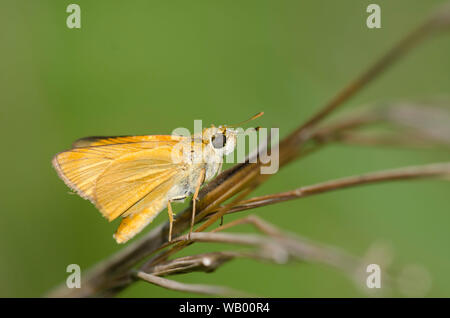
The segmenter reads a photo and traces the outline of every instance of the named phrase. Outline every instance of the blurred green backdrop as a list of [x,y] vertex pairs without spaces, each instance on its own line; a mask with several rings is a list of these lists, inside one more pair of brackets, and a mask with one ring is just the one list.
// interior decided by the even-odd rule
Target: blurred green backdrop
[[[279,127],[282,137],[310,116],[325,102],[405,33],[418,24],[439,1],[408,0],[344,1],[138,1],[32,1],[2,0],[0,7],[0,95],[2,144],[1,166],[0,297],[40,296],[67,277],[66,266],[74,262],[85,269],[122,248],[111,239],[118,223],[109,224],[90,203],[72,195],[53,170],[50,161],[54,154],[69,147],[73,140],[88,135],[168,134],[176,127],[193,128],[193,119],[202,119],[205,124],[235,123],[263,110],[265,114],[257,124],[266,127]],[[320,242],[331,244],[361,256],[375,242],[383,241],[392,248],[395,268],[400,269],[409,264],[418,264],[428,272],[433,282],[426,296],[450,296],[450,213],[449,184],[442,181],[419,181],[377,185],[343,191],[262,208],[244,214],[254,213],[281,227]],[[305,264],[280,266],[238,259],[212,274],[197,273],[173,278],[184,282],[226,285],[262,296],[296,297],[331,296],[365,296],[344,274],[324,266]],[[268,194],[338,177],[384,168],[448,160],[449,152],[428,152],[385,148],[373,149],[344,146],[330,146],[300,162],[288,166],[255,193]],[[435,37],[414,51],[349,103],[347,110],[369,102],[442,96],[450,93],[450,38],[448,34]],[[126,297],[178,297],[186,295],[138,282],[119,295]],[[382,7],[382,29],[370,30],[365,26],[367,5],[374,2]],[[78,30],[66,28],[66,6],[73,2],[81,6],[82,28]],[[211,246],[199,244],[189,249],[189,253],[211,250]],[[168,219],[164,211],[154,223]],[[237,230],[252,231],[249,226]],[[393,296],[403,296],[395,290]]]

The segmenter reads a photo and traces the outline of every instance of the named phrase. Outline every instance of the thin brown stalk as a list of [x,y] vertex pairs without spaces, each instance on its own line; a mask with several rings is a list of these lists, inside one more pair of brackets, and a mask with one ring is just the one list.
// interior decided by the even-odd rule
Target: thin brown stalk
[[370,173],[333,180],[313,185],[301,187],[297,189],[290,191],[256,197],[242,201],[237,205],[227,211],[227,213],[232,213],[272,204],[305,197],[322,193],[363,185],[391,181],[397,181],[409,179],[436,178],[450,177],[450,163],[437,163],[426,165],[409,167]]
[[[234,221],[215,229],[211,232],[191,233],[191,239],[196,242],[209,243],[221,243],[256,247],[257,251],[226,251],[194,255],[170,260],[154,265],[150,262],[141,267],[141,270],[154,275],[171,275],[196,271],[210,272],[215,270],[232,259],[239,258],[250,258],[256,260],[273,262],[279,264],[284,264],[290,261],[305,261],[319,263],[336,268],[348,274],[352,280],[356,280],[363,261],[336,248],[313,242],[297,235],[286,233],[256,216],[252,215]],[[222,230],[237,226],[242,224],[251,224],[268,236],[243,234],[239,233],[216,233]],[[188,236],[184,236],[177,239],[181,241],[185,240]]]
[[223,296],[249,296],[241,292],[236,291],[226,287],[198,284],[187,284],[167,279],[140,271],[134,275],[138,278],[149,283],[166,288],[172,290],[180,291],[184,292],[204,294],[208,295]]

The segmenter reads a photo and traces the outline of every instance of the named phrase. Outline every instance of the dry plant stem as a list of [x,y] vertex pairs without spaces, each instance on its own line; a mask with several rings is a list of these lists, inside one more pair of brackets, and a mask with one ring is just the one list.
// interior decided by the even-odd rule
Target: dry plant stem
[[[323,142],[327,142],[334,141],[347,144],[369,146],[395,146],[424,149],[438,148],[448,148],[450,145],[450,109],[441,104],[440,108],[432,103],[425,103],[397,102],[385,106],[374,108],[356,116],[347,118],[342,118],[333,124],[321,128],[313,133],[313,138],[318,141]],[[384,125],[385,131],[372,132],[363,130],[374,124]],[[446,101],[445,106],[450,105],[450,101]]]
[[[218,219],[218,215],[223,216],[223,212],[230,213],[236,212],[267,205],[321,193],[365,184],[369,184],[390,181],[418,178],[435,177],[444,177],[450,175],[450,163],[444,163],[410,167],[383,171],[356,176],[349,177],[304,187],[291,191],[258,197],[243,201],[233,207],[227,205],[225,209],[221,209],[213,215],[215,221]],[[254,225],[263,232],[274,237],[281,236],[280,232],[273,227],[259,219],[253,217],[240,219],[230,222],[211,231],[216,232],[244,223],[250,223]],[[150,267],[165,260],[171,255],[190,244],[187,237],[179,237],[178,240],[174,240],[170,244],[181,242],[173,248],[163,253],[149,262],[145,267]],[[230,241],[219,241],[223,243],[234,243]],[[239,244],[246,244],[242,240]],[[195,241],[202,241],[197,238]],[[168,246],[165,243],[164,247]]]
[[[259,248],[255,251],[223,251],[189,256],[173,259],[154,266],[143,266],[138,272],[146,273],[155,276],[166,276],[197,271],[210,272],[214,271],[229,261],[236,258],[249,258],[257,260],[273,262],[279,264],[284,264],[289,261],[305,261],[319,263],[334,267],[343,272],[347,273],[352,281],[360,283],[359,275],[362,269],[363,261],[337,249],[309,241],[296,235],[284,233],[273,225],[268,223],[256,216],[251,215],[234,221],[215,229],[214,232],[204,233],[192,233],[192,240],[199,242],[215,242],[254,246]],[[226,233],[213,233],[246,223],[251,224],[270,237],[263,237],[259,235],[234,234]],[[209,288],[203,288],[196,284],[197,289],[189,291],[205,294],[209,294]],[[182,241],[188,236],[177,238]]]
[[169,260],[154,266],[144,266],[139,270],[141,271],[158,276],[164,276],[189,273],[192,272],[204,272],[209,273],[214,271],[224,264],[236,258],[247,258],[257,260],[276,262],[279,261],[273,257],[273,256],[253,251],[221,251],[217,252],[213,252],[177,258],[172,260]]
[[138,278],[145,281],[168,289],[185,292],[205,294],[209,295],[226,296],[245,296],[245,294],[233,290],[229,288],[218,286],[205,285],[199,284],[187,284],[167,279],[150,274],[139,271],[134,275]]
[[[274,243],[268,238],[259,235],[253,234],[238,234],[224,233],[202,232],[193,232],[191,235],[190,241],[195,242],[202,242],[219,243],[234,244],[252,246],[269,246]],[[173,239],[173,243],[180,242],[184,242],[188,239],[188,235],[184,235]]]
[[[235,258],[250,258],[258,260],[266,260],[274,262],[278,261],[271,255],[256,252],[242,251],[221,251],[219,252],[214,252],[188,256],[160,262],[156,264],[151,260],[141,266],[140,270],[149,273],[160,276],[163,275],[170,275],[195,271],[211,272],[215,270],[223,264]],[[234,222],[226,227],[227,228],[236,225],[247,223],[254,223],[257,221],[255,216],[249,216],[235,221],[242,221],[240,222]],[[211,241],[225,243],[222,237],[217,238],[210,235],[208,240]],[[234,243],[240,243],[240,238],[235,238],[231,241]],[[252,242],[244,241],[244,245],[248,245]],[[196,236],[195,241],[201,241]],[[263,245],[263,242],[260,242],[256,245]],[[231,243],[228,240],[227,243]]]
[[375,172],[357,176],[353,176],[325,182],[313,185],[301,187],[291,191],[268,195],[252,198],[248,200],[242,201],[237,205],[227,211],[227,213],[232,213],[245,210],[276,203],[305,197],[317,194],[366,184],[370,184],[391,181],[411,179],[430,178],[442,178],[450,176],[450,163],[438,163],[419,166],[414,166],[390,170]]
[[[53,297],[80,297],[113,295],[133,282],[131,271],[137,264],[160,248],[167,240],[169,228],[169,224],[165,224],[155,228],[144,237],[131,243],[122,250],[99,264],[93,269],[84,275],[80,289],[69,289],[64,285],[47,295]],[[280,167],[297,158],[302,145],[309,140],[312,133],[311,129],[335,110],[367,84],[374,79],[408,51],[435,31],[448,26],[450,19],[449,9],[445,7],[445,13],[438,12],[420,27],[414,31],[403,40],[334,98],[320,111],[281,142],[279,146]],[[229,170],[225,171],[201,190],[198,206],[198,214],[195,221],[198,223],[212,211],[217,209],[223,202],[238,193],[252,184],[259,184],[268,178],[268,175],[259,175],[260,162],[239,164]],[[178,215],[173,225],[173,235],[178,234],[188,229],[190,224],[191,209],[187,209]]]
[[232,251],[221,251],[219,252],[213,252],[187,256],[169,260],[154,266],[142,266],[139,270],[158,276],[163,276],[194,272],[212,272],[214,271],[223,264],[237,257],[252,257],[251,253]]
[[[272,226],[265,222],[255,216],[247,216],[218,227],[218,228],[213,229],[210,233],[221,231],[235,226],[248,223],[253,225],[262,232],[270,236],[278,236],[277,234],[279,233],[274,226]],[[165,261],[169,256],[173,254],[174,249],[171,249],[146,262],[140,269],[146,272],[153,271],[164,262],[167,263],[172,261]],[[172,241],[163,245],[164,248],[176,243]],[[180,243],[187,243],[181,237],[180,239]],[[252,254],[253,258],[258,258],[258,256]],[[186,247],[188,245],[181,245],[180,248]],[[188,243],[193,243],[193,240]],[[249,255],[246,256],[249,257]]]
[[[224,230],[242,224],[251,224],[259,230],[272,238],[271,242],[279,245],[278,250],[285,250],[289,257],[297,260],[321,263],[335,267],[348,273],[353,276],[360,265],[360,261],[355,257],[331,247],[316,243],[291,233],[287,234],[275,226],[254,215],[251,215],[243,218],[238,219],[217,228],[210,232],[211,233]],[[280,256],[274,259],[280,261]]]
[[250,224],[263,233],[273,237],[279,237],[283,234],[274,226],[264,221],[260,218],[251,214],[250,216],[244,217],[230,222],[224,225],[217,227],[210,232],[216,232],[231,228],[238,225],[246,224]]
[[[179,273],[184,273],[194,271],[210,271],[215,270],[220,266],[233,258],[240,257],[244,257],[284,264],[290,260],[306,261],[320,263],[337,268],[349,274],[354,278],[361,263],[357,258],[350,255],[337,249],[313,242],[297,235],[284,233],[273,225],[266,222],[256,216],[249,216],[234,221],[215,229],[214,232],[193,232],[191,238],[193,242],[233,244],[243,246],[253,246],[259,248],[259,252],[247,253],[249,252],[218,252],[185,257],[163,262],[157,265],[147,264],[140,269],[143,271],[159,275],[164,274],[169,275]],[[269,236],[267,237],[254,234],[222,233],[216,233],[218,231],[246,223],[251,224]],[[187,239],[187,235],[176,238],[181,242]],[[205,266],[205,260],[208,265],[209,266]]]

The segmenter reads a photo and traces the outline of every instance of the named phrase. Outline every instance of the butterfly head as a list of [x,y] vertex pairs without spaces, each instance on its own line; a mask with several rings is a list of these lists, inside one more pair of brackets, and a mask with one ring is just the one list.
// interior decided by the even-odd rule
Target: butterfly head
[[236,139],[237,131],[232,128],[224,126],[217,127],[213,127],[207,128],[203,130],[203,143],[217,154],[221,156],[226,155],[234,151],[236,144]]

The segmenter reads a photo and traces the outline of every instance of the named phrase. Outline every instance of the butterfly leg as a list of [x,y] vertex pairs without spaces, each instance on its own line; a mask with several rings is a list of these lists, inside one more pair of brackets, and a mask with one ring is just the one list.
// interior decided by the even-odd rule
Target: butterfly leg
[[193,229],[195,219],[196,207],[196,203],[198,196],[199,191],[201,186],[203,182],[205,177],[206,169],[203,168],[200,173],[196,187],[193,197],[193,206],[191,222],[190,229],[188,236],[188,240],[189,239]]
[[169,219],[169,231],[168,242],[170,242],[172,237],[173,219],[173,212],[171,204],[171,199],[170,201],[169,199],[167,208]]

